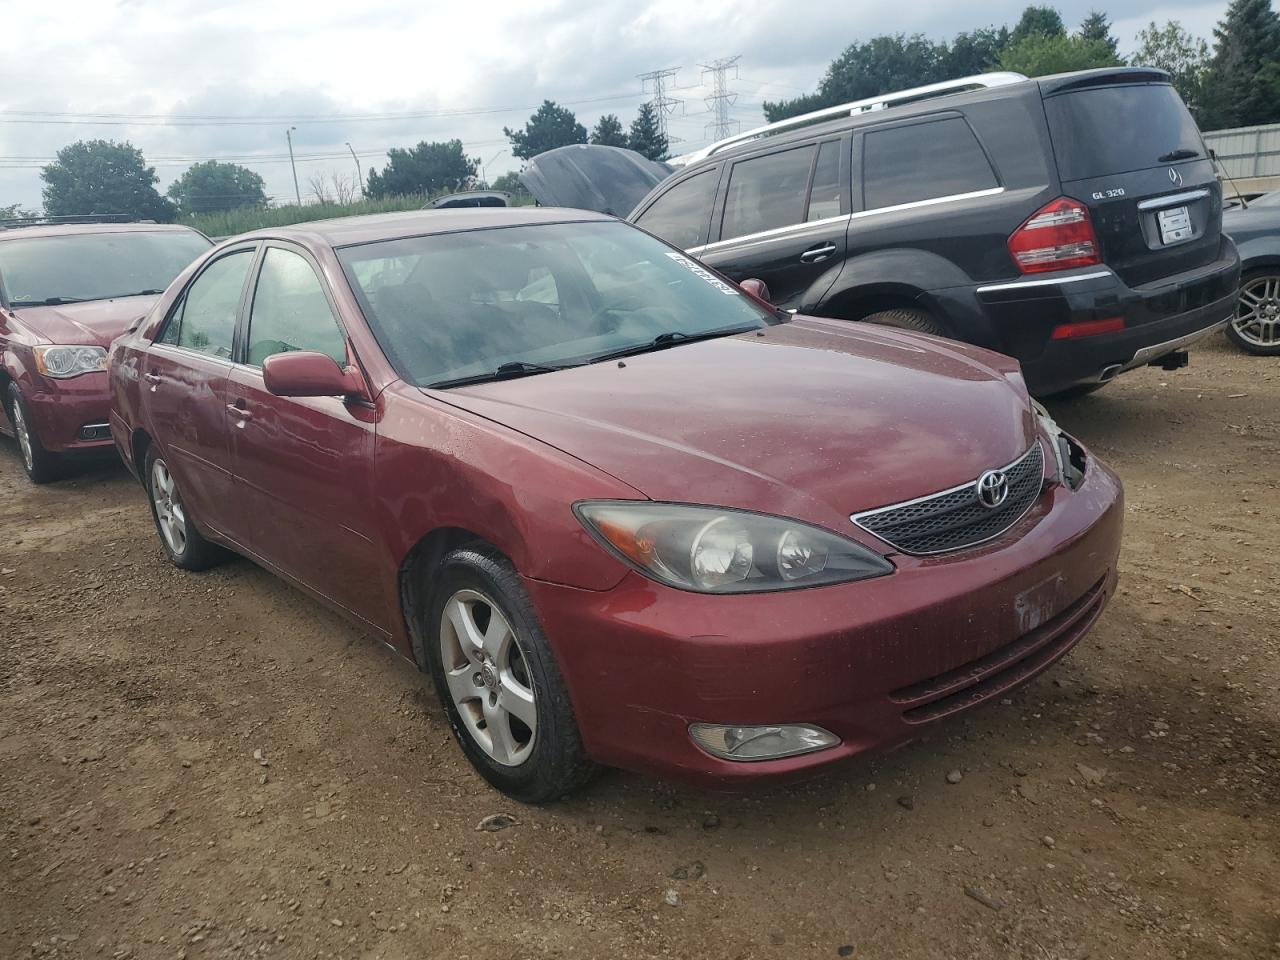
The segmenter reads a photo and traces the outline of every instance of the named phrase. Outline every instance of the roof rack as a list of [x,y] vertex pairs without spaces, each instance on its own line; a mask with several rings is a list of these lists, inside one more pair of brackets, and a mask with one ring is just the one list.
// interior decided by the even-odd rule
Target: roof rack
[[716,142],[680,158],[686,165],[691,164],[733,146],[822,120],[880,110],[919,100],[978,89],[997,87],[1022,82],[1028,79],[1024,74],[1011,72],[992,72],[918,87],[876,96],[814,111],[755,128]]
[[118,223],[134,222],[134,218],[124,214],[95,214],[93,215],[61,216],[38,216],[4,219],[0,219],[0,229],[11,229],[30,226],[71,224]]

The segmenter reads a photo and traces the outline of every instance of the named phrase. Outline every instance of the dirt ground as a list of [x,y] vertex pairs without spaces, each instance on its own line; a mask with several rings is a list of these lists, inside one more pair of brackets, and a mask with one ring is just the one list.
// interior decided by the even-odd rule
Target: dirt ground
[[[1280,957],[1280,566],[1280,360],[1248,358],[1219,343],[1195,352],[1188,371],[1137,370],[1093,397],[1052,406],[1056,417],[1121,472],[1129,509],[1120,591],[1094,632],[1061,664],[1016,694],[889,756],[850,763],[804,785],[726,797],[610,772],[580,797],[543,809],[520,808],[489,790],[460,757],[425,677],[310,600],[244,560],[195,576],[164,562],[141,492],[119,467],[102,465],[44,489],[27,485],[11,443],[0,451],[0,958],[75,957],[607,958],[1026,958],[1040,960]],[[519,821],[499,832],[478,832],[478,821],[500,811]]]

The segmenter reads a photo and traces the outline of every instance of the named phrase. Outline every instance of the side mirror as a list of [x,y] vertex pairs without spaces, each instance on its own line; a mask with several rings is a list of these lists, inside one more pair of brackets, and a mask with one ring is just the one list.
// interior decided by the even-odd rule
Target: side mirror
[[269,392],[280,397],[367,396],[364,379],[356,367],[341,368],[331,357],[318,352],[298,351],[273,354],[265,359],[262,367],[264,383]]
[[770,300],[770,292],[766,284],[761,280],[754,278],[750,278],[742,281],[739,285],[742,290],[758,301],[768,306],[773,306]]

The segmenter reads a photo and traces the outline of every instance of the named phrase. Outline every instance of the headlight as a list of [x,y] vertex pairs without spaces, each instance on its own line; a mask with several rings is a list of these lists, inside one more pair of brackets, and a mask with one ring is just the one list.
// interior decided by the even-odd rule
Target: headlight
[[34,351],[38,371],[45,376],[58,379],[63,379],[106,369],[107,350],[98,346],[52,345],[50,346],[35,346]]
[[590,501],[576,504],[575,511],[588,530],[612,552],[645,575],[672,587],[706,593],[737,593],[778,590],[858,580],[888,574],[895,568],[883,557],[853,541],[817,527],[783,518],[711,507],[636,501]]

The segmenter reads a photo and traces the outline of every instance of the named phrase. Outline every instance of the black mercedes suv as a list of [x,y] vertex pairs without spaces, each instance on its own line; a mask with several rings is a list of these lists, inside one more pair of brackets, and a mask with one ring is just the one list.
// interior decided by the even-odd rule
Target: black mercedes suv
[[1017,74],[988,74],[826,109],[747,132],[699,150],[641,201],[629,218],[733,278],[764,280],[775,305],[801,313],[890,324],[967,341],[1018,357],[1031,390],[1041,395],[1094,389],[1124,370],[1151,363],[1172,367],[1186,363],[1185,347],[1225,324],[1234,313],[1240,266],[1232,241],[1222,233],[1222,190],[1197,126],[1163,71],[1122,67],[1029,79]]

